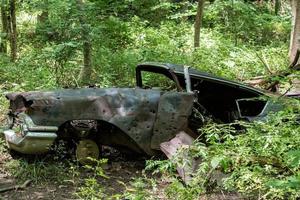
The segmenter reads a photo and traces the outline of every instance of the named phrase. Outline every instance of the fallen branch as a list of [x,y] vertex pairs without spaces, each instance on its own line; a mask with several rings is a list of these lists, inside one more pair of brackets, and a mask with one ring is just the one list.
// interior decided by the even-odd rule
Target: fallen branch
[[0,188],[0,193],[12,190],[22,190],[29,186],[31,182],[31,180],[27,180],[21,185],[9,186],[4,188]]
[[261,78],[261,79],[248,80],[244,81],[244,83],[254,86],[264,84],[267,82],[265,79]]
[[277,80],[275,81],[271,83],[269,83],[271,84],[267,86],[266,89],[267,90],[271,91],[272,92],[278,92],[279,88],[279,83],[281,83]]
[[288,76],[293,74],[293,70],[283,70],[285,71],[281,71],[269,75],[261,76],[254,77],[249,80],[244,80],[243,82],[252,86],[261,86],[265,89],[273,92],[277,92],[278,91],[278,87],[280,83],[281,82],[277,79],[280,78],[284,78]]
[[257,52],[256,54],[257,56],[263,64],[269,73],[270,74],[272,75],[273,73],[271,70],[271,69],[263,54],[262,53],[262,57],[261,58]]

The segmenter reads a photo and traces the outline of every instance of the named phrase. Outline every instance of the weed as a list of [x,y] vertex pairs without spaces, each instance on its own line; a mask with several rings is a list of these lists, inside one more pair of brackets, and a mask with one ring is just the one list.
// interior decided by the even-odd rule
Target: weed
[[[191,147],[183,149],[169,161],[177,164],[184,163],[189,164],[189,157],[197,158],[201,158],[201,163],[196,171],[192,174],[192,179],[187,184],[183,184],[173,173],[173,182],[165,189],[166,193],[170,198],[181,199],[197,199],[201,195],[222,190],[228,192],[235,191],[249,198],[278,199],[297,199],[300,195],[299,191],[300,183],[299,179],[300,171],[300,167],[299,144],[300,144],[298,115],[300,106],[298,101],[288,101],[285,110],[271,114],[263,121],[256,121],[251,123],[241,122],[234,123],[245,129],[242,133],[240,131],[233,128],[233,124],[208,124],[201,129],[208,145],[200,142],[195,142]],[[167,164],[162,162],[157,167],[163,170]],[[188,156],[184,157],[179,154],[182,152]],[[149,166],[154,166],[151,162]]]
[[90,158],[93,163],[93,165],[85,165],[84,167],[92,172],[90,176],[84,179],[84,181],[83,185],[79,187],[77,192],[74,194],[81,199],[87,199],[91,200],[98,199],[106,199],[105,189],[103,187],[98,181],[97,179],[100,178],[110,178],[106,176],[102,167],[107,163],[107,159],[102,159],[98,160],[96,159]]
[[38,159],[34,159],[34,161],[32,162],[28,160],[24,159],[21,159],[15,160],[14,159],[9,161],[5,164],[4,168],[19,181],[24,181],[29,179],[33,181],[33,182],[37,184],[43,182],[56,182],[61,183],[65,180],[70,178],[71,177],[68,171],[66,164],[62,163],[49,163],[49,162]]
[[144,177],[137,178],[130,182],[129,186],[125,185],[126,189],[124,195],[121,196],[124,198],[130,200],[151,200],[158,199],[158,195],[157,193],[158,189],[157,180],[144,176]]

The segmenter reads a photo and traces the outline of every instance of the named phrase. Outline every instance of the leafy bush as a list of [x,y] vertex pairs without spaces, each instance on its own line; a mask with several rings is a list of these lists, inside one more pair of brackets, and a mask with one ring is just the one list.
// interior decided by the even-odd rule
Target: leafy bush
[[[300,105],[298,101],[287,101],[286,110],[271,114],[263,121],[256,121],[252,123],[243,122],[239,122],[232,124],[209,124],[202,128],[201,132],[205,134],[205,144],[198,141],[188,149],[189,155],[198,159],[202,159],[198,169],[193,176],[192,180],[185,186],[177,178],[171,183],[166,191],[169,197],[180,199],[196,199],[202,194],[213,192],[217,192],[221,190],[227,192],[237,192],[247,198],[276,199],[296,199],[300,197],[299,189],[300,185],[299,177],[300,175],[300,152],[299,147],[300,143],[299,130],[300,132],[299,119],[299,112]],[[178,164],[179,163],[189,164],[189,160],[181,156],[180,153],[169,162]],[[164,169],[165,162],[159,168]],[[235,129],[237,126],[244,128]],[[178,158],[182,160],[178,162]]]
[[267,6],[267,4],[260,6],[255,5],[252,3],[248,3],[244,1],[237,1],[235,0],[231,1],[217,0],[212,4],[211,4],[205,9],[205,13],[203,21],[205,26],[217,30],[222,33],[230,37],[236,43],[248,43],[258,45],[264,45],[274,43],[279,43],[283,42],[287,43],[289,39],[290,27],[290,15],[288,12],[284,13],[280,16],[276,16]]

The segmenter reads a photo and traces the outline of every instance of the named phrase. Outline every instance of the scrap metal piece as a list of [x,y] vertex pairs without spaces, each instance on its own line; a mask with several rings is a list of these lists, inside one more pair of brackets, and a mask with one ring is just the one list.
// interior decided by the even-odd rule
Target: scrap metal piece
[[194,139],[184,131],[180,131],[174,138],[167,142],[164,142],[160,144],[160,148],[170,160],[171,159],[176,155],[177,156],[181,156],[189,161],[190,165],[189,164],[181,166],[178,165],[177,168],[178,173],[185,183],[189,183],[192,177],[192,175],[198,167],[200,161],[192,158],[188,157],[187,153],[184,153],[179,155],[177,154],[180,149],[185,147],[187,148],[193,143]]
[[55,126],[40,126],[36,125],[28,115],[24,113],[20,113],[15,120],[15,124],[11,125],[10,129],[4,130],[3,132],[7,143],[9,148],[22,153],[27,154],[41,154],[47,152],[54,141],[57,137],[56,131],[59,129]]
[[[296,77],[290,82],[292,82],[291,87],[289,90],[290,91],[287,91],[285,95],[288,96],[293,97],[300,98],[300,80]],[[292,76],[291,78],[293,78]]]

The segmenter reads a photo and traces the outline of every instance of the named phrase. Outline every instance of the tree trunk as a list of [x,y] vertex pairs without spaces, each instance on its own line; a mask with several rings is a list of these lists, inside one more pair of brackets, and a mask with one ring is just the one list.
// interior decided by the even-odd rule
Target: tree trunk
[[77,0],[77,4],[79,11],[79,19],[81,27],[81,36],[83,43],[83,65],[82,69],[80,73],[80,83],[84,85],[90,85],[91,83],[92,68],[91,55],[92,46],[90,38],[90,29],[88,24],[86,24],[86,20],[84,17],[85,15],[84,10],[85,10],[84,6],[85,6],[82,0]]
[[291,64],[291,67],[295,67],[299,66],[300,62],[299,58],[300,44],[300,1],[298,0],[291,0],[292,8],[293,19],[292,23],[292,27],[290,43],[289,56],[290,62],[294,64]]
[[91,58],[91,43],[89,39],[88,39],[83,42],[83,46],[84,66],[81,75],[81,79],[83,83],[90,84],[92,71]]
[[281,9],[281,0],[275,0],[275,15],[278,15]]
[[2,35],[0,45],[0,52],[6,54],[7,52],[7,44],[8,28],[8,24],[7,7],[6,0],[2,0],[1,3],[1,17],[2,31]]
[[41,7],[41,14],[37,15],[37,19],[35,31],[38,34],[40,34],[46,37],[46,39],[50,39],[50,37],[48,37],[47,26],[48,26],[49,18],[48,6],[49,4],[48,0],[43,0]]
[[14,62],[16,61],[17,57],[17,34],[16,19],[16,15],[15,0],[10,0],[10,41],[11,57],[11,61]]
[[196,48],[200,46],[200,31],[202,23],[202,19],[204,7],[204,4],[205,0],[198,0],[197,12],[194,26],[194,48]]

